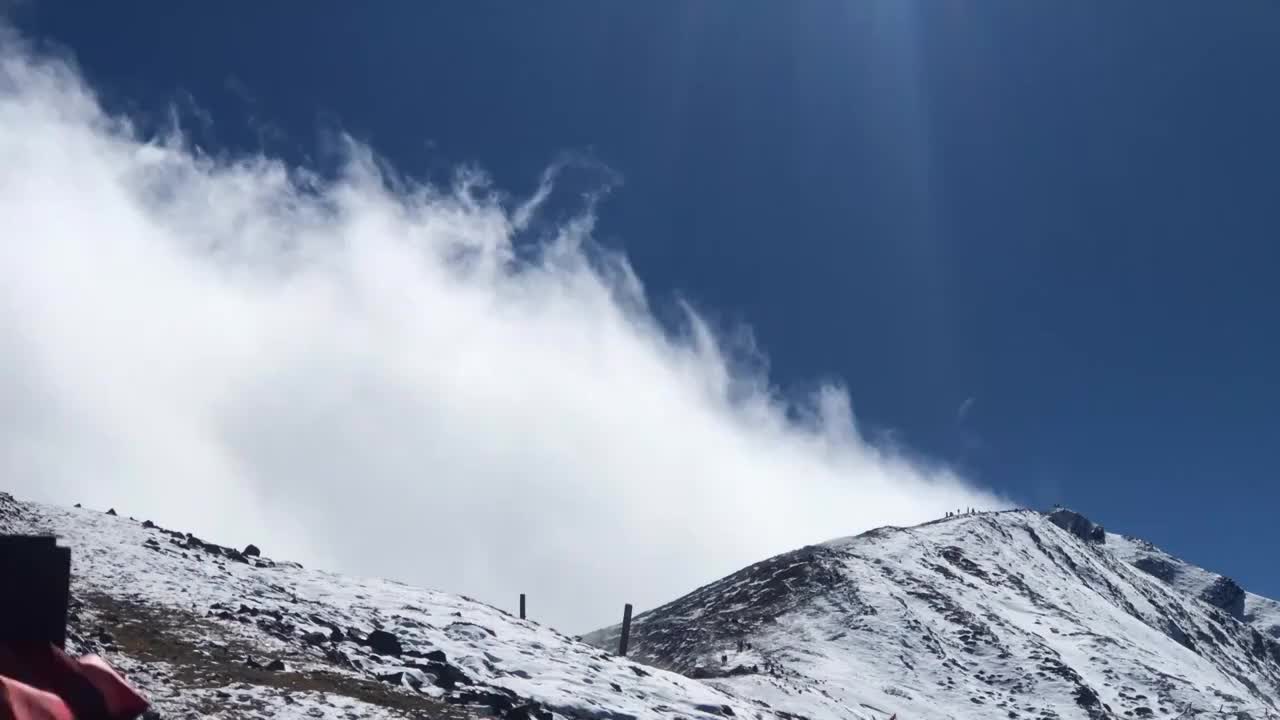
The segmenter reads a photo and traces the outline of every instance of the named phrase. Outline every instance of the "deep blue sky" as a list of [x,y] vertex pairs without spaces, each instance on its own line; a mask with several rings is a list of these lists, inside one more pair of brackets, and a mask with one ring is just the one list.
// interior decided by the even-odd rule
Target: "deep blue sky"
[[38,0],[18,5],[14,20],[28,36],[68,48],[111,106],[154,116],[189,97],[213,119],[198,137],[210,148],[261,148],[299,160],[316,153],[322,132],[338,126],[369,142],[407,174],[436,178],[458,162],[476,162],[507,189],[528,193],[545,167],[567,151],[592,156],[624,179],[601,209],[601,240],[625,251],[660,304],[681,293],[725,323],[748,322],[769,357],[775,382],[794,391],[833,376],[848,384],[860,421],[1029,505],[1071,504],[1118,530],[1138,535],[1280,598],[1273,520],[1280,505],[1280,247],[1280,3],[1270,0],[1124,2],[984,2],[466,3],[91,3]]

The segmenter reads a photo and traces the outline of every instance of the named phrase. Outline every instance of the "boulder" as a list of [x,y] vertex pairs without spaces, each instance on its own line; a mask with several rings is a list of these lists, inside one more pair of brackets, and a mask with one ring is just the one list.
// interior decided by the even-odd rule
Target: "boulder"
[[110,508],[106,513],[108,515],[113,516],[117,516],[117,513],[114,508]]
[[1200,599],[1225,611],[1238,620],[1244,621],[1245,591],[1235,581],[1226,577],[1219,577],[1212,585],[1201,592]]
[[250,544],[243,550],[242,554],[247,557],[259,557],[261,553],[260,549],[256,545]]
[[392,633],[382,630],[373,630],[366,638],[365,643],[376,653],[382,655],[399,656],[403,652],[399,639]]
[[1086,541],[1097,543],[1105,543],[1105,531],[1103,527],[1094,523],[1079,513],[1063,508],[1048,514],[1048,518],[1052,523]]

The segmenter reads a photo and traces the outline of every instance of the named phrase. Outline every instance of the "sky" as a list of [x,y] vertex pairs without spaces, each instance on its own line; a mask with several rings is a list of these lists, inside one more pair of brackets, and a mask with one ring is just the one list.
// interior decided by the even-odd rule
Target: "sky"
[[28,497],[111,506],[344,571],[387,575],[512,606],[519,591],[557,627],[577,632],[610,622],[623,601],[649,607],[771,553],[880,525],[919,522],[957,506],[1071,505],[1114,530],[1141,536],[1265,595],[1280,596],[1271,521],[1280,502],[1280,340],[1275,332],[1280,101],[1265,82],[1280,70],[1280,6],[1268,0],[1161,4],[984,2],[509,4],[227,7],[151,2],[117,6],[32,0],[9,4],[0,87],[1,347],[12,365],[0,381],[0,470]]

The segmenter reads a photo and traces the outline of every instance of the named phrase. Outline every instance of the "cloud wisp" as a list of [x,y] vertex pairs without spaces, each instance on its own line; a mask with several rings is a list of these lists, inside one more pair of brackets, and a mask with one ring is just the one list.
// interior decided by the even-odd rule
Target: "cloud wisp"
[[465,172],[453,186],[437,188],[394,177],[369,149],[350,141],[343,171],[327,178],[262,155],[212,158],[189,146],[178,131],[146,138],[124,118],[108,116],[75,70],[60,60],[34,56],[9,36],[0,59],[0,475],[8,489],[30,498],[107,507],[230,543],[256,542],[271,555],[458,592],[508,607],[525,591],[533,615],[571,633],[612,622],[624,601],[650,607],[772,553],[875,526],[919,522],[960,506],[988,506],[1000,502],[947,471],[870,443],[858,432],[845,391],[826,385],[798,407],[779,397],[761,371],[738,360],[692,310],[681,332],[666,330],[648,310],[640,282],[623,258],[591,251],[591,212],[545,231],[532,252],[512,239],[532,233],[554,174],[531,199],[510,198]]

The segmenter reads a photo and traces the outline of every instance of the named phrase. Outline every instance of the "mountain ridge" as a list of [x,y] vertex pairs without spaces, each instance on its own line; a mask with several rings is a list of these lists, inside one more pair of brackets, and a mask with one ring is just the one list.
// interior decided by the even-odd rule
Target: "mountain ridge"
[[[1185,712],[1229,709],[1239,717],[1262,717],[1275,710],[1280,680],[1280,646],[1270,634],[1274,601],[1249,594],[1242,596],[1253,613],[1232,606],[1241,601],[1234,582],[1179,560],[1152,545],[1109,532],[1069,509],[1050,512],[1017,510],[962,514],[907,528],[884,527],[792,551],[755,564],[636,617],[631,632],[632,656],[781,708],[817,717],[1010,717],[1176,717]],[[617,627],[591,632],[584,639],[606,648],[616,641]],[[1178,587],[1149,572],[1152,556],[1175,571],[1165,576],[1184,579]]]

